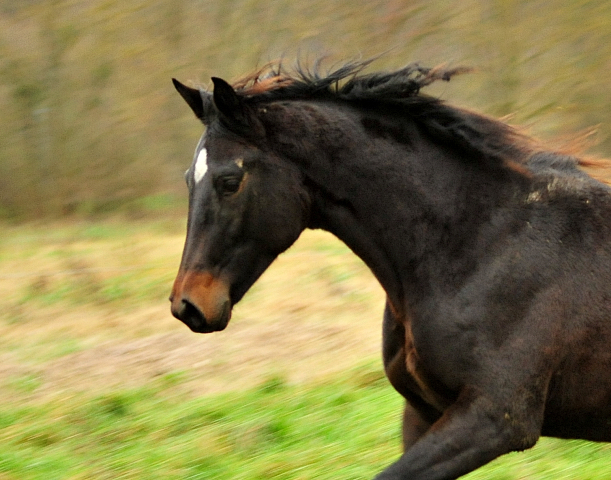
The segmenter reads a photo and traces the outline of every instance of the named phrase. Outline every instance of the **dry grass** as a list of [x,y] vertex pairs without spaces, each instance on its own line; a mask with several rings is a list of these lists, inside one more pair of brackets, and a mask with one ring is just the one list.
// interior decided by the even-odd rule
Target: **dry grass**
[[305,232],[295,245],[275,262],[236,308],[230,325],[225,332],[204,336],[194,334],[170,315],[167,297],[179,262],[184,236],[178,229],[147,225],[132,227],[116,224],[95,227],[84,225],[6,230],[0,253],[0,291],[5,307],[0,314],[0,383],[17,378],[36,378],[35,396],[39,399],[73,390],[90,391],[142,385],[157,376],[180,372],[190,378],[182,386],[194,393],[213,392],[257,384],[271,374],[280,374],[295,383],[345,370],[369,358],[378,360],[383,292],[366,267],[341,243],[325,232]]

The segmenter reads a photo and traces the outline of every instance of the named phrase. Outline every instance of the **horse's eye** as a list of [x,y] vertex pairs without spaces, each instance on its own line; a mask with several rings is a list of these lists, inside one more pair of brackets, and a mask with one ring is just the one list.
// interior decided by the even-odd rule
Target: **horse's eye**
[[217,190],[221,195],[226,196],[232,195],[238,191],[240,187],[242,178],[233,176],[227,176],[219,178],[216,184]]

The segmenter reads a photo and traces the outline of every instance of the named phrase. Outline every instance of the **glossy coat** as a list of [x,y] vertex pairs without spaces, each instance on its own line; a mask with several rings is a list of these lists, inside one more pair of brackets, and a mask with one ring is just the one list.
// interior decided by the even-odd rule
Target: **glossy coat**
[[207,129],[195,155],[204,147],[207,152],[206,174],[196,184],[192,167],[187,173],[190,201],[187,236],[181,266],[171,296],[173,314],[198,333],[225,329],[233,307],[271,262],[307,228],[325,228],[344,242],[368,265],[388,294],[383,323],[383,359],[389,381],[406,400],[403,425],[404,454],[376,478],[381,479],[455,479],[507,452],[530,448],[541,435],[611,442],[611,189],[579,170],[581,160],[542,149],[537,143],[503,122],[450,106],[419,91],[433,81],[448,80],[462,70],[423,69],[414,64],[392,73],[360,74],[364,64],[349,64],[326,76],[311,73],[255,75],[235,87],[215,78],[213,94],[174,82],[178,90]]

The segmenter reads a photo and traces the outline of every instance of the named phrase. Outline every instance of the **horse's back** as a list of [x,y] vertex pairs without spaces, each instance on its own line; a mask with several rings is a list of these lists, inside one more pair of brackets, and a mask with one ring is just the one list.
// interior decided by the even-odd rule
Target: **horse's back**
[[552,152],[542,151],[534,154],[528,159],[527,166],[533,173],[538,174],[549,173],[555,175],[572,176],[580,178],[593,180],[589,175],[579,168],[580,161],[576,156],[569,155]]

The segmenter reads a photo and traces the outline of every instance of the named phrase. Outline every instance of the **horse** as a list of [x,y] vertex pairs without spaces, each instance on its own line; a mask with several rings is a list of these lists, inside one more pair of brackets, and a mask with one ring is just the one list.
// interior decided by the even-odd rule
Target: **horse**
[[176,89],[206,128],[185,177],[189,193],[187,235],[179,269],[170,297],[172,314],[195,332],[206,333],[225,330],[234,306],[279,254],[289,248],[305,229],[324,229],[339,238],[369,267],[387,294],[382,323],[382,362],[390,383],[405,399],[402,427],[403,454],[377,476],[378,480],[455,479],[508,452],[529,449],[543,436],[611,442],[611,188],[583,171],[592,160],[553,150],[519,128],[420,92],[422,88],[466,72],[461,68],[426,68],[413,63],[397,71],[367,73],[367,61],[350,62],[324,72],[315,67],[289,69],[277,64],[232,84],[214,77],[212,91],[187,86],[173,79]]

